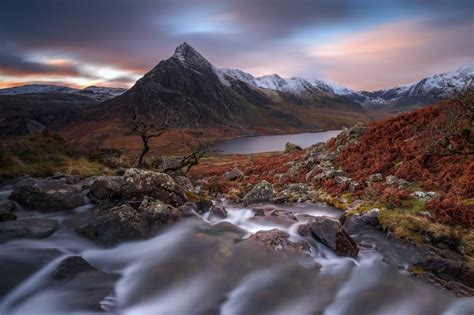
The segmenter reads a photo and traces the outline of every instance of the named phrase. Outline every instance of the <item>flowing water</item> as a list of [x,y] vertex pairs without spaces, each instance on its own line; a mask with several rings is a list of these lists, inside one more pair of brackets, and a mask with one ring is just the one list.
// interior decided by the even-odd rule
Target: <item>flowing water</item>
[[279,151],[283,151],[287,142],[293,143],[305,148],[319,142],[324,142],[336,136],[340,133],[340,130],[332,130],[328,131],[309,133],[289,134],[283,135],[261,136],[244,137],[223,141],[214,145],[213,149],[222,154],[249,154],[262,152]]
[[[389,314],[412,315],[455,314],[473,314],[474,304],[473,299],[457,298],[451,293],[414,279],[405,272],[386,264],[377,248],[384,246],[384,237],[370,237],[355,259],[337,256],[318,242],[309,240],[310,252],[306,255],[289,255],[282,252],[268,252],[251,242],[245,241],[252,232],[277,228],[288,233],[293,241],[303,240],[296,232],[297,226],[305,221],[305,214],[315,216],[321,215],[340,216],[341,212],[323,204],[303,204],[282,206],[282,211],[291,210],[301,222],[296,223],[275,217],[256,216],[255,211],[226,204],[229,213],[226,219],[218,219],[207,214],[201,217],[187,218],[175,224],[156,228],[147,240],[127,242],[113,248],[105,249],[79,237],[69,229],[93,208],[90,204],[74,210],[45,215],[32,212],[22,212],[19,219],[33,216],[58,219],[62,227],[48,238],[40,240],[15,240],[0,245],[0,314],[9,315],[99,314],[106,313],[130,315],[241,314],[297,315],[312,314],[334,315]],[[52,273],[64,258],[72,255],[80,255],[103,273],[89,273],[67,280],[52,280]],[[0,196],[7,197],[9,192],[4,191]]]

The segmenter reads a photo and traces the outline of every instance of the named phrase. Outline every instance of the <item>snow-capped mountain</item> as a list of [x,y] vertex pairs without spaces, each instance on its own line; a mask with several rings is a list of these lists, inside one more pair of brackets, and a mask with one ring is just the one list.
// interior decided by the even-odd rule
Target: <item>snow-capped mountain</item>
[[48,94],[55,93],[73,95],[81,95],[95,100],[99,102],[115,97],[123,93],[127,90],[122,88],[102,87],[92,86],[81,89],[77,89],[64,86],[57,85],[39,84],[30,84],[32,85],[27,85],[15,87],[10,88],[0,89],[0,95],[19,95],[42,94]]
[[[474,74],[474,65],[463,67],[451,72],[433,75],[411,84],[402,85],[397,87],[369,92],[358,92],[359,102],[366,108],[379,108],[385,106],[416,106],[421,105],[441,99],[448,98],[453,95],[456,91],[460,91],[468,88],[473,88]],[[365,99],[359,99],[362,94]]]
[[297,77],[288,78],[283,78],[277,74],[273,74],[259,77],[254,77],[250,74],[237,69],[230,69],[224,68],[217,71],[222,74],[256,87],[275,90],[292,93],[317,92],[326,92],[338,95],[345,95],[354,93],[354,91],[336,84],[316,79],[308,79]]
[[414,83],[403,85],[397,87],[368,92],[369,91],[355,91],[340,85],[317,79],[308,79],[297,77],[287,78],[283,78],[277,74],[268,75],[260,77],[255,77],[248,73],[237,69],[219,69],[218,72],[223,75],[246,83],[255,87],[274,90],[291,93],[319,93],[323,92],[346,97],[356,102],[360,103],[363,107],[368,109],[386,106],[418,106],[441,99],[450,97],[457,90],[461,90],[469,86],[474,78],[474,65],[466,67],[460,68],[452,72],[448,72],[431,76]]

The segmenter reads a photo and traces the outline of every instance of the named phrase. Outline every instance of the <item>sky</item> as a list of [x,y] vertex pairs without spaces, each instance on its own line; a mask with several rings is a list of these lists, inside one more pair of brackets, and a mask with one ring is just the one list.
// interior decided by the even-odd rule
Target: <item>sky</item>
[[414,82],[430,75],[474,64],[474,0],[219,0],[2,0],[0,4],[0,88],[33,83],[61,84],[76,87],[85,87],[91,85],[129,87],[161,60],[169,58],[180,43],[185,42],[190,44],[218,68],[237,68],[257,76],[277,73],[284,77],[316,78],[338,83],[357,90],[374,90]]

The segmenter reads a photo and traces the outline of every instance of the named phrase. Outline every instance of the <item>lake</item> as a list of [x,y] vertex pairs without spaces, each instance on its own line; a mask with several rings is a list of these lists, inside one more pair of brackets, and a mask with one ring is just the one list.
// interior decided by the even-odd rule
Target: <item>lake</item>
[[218,150],[220,154],[246,154],[276,151],[284,151],[286,142],[294,143],[304,148],[308,147],[319,142],[324,142],[329,139],[336,136],[340,133],[340,130],[331,130],[329,131],[280,135],[244,137],[235,139],[227,140],[218,143],[213,146],[213,150]]

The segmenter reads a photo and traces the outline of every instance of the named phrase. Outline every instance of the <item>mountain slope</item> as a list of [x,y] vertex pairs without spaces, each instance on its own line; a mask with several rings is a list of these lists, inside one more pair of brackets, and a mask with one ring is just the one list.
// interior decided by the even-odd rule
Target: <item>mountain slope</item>
[[401,109],[411,107],[417,107],[444,99],[449,98],[453,94],[455,90],[461,90],[467,88],[474,78],[474,65],[466,67],[460,68],[454,71],[431,76],[414,83],[381,90],[371,91],[357,91],[332,83],[316,79],[308,79],[296,77],[288,78],[283,78],[276,74],[259,77],[255,77],[238,69],[220,69],[219,72],[225,75],[244,82],[255,87],[268,89],[297,94],[327,93],[331,95],[342,96],[360,104],[365,108],[369,110],[392,109]]
[[105,102],[87,114],[85,119],[64,131],[66,136],[82,142],[92,141],[99,144],[114,146],[119,142],[125,146],[129,143],[123,136],[127,137],[125,122],[135,113],[149,117],[153,115],[167,115],[172,117],[172,127],[184,130],[199,130],[198,134],[212,134],[222,137],[222,130],[226,130],[234,136],[261,133],[284,133],[308,130],[333,129],[366,120],[362,107],[355,102],[323,91],[316,91],[310,94],[304,95],[256,87],[227,75],[217,69],[191,46],[185,43],[177,47],[171,58],[162,61],[137,82],[133,87],[121,95]]
[[96,106],[103,101],[114,97],[124,92],[124,89],[116,88],[90,87],[80,90],[62,86],[50,85],[27,85],[25,86],[4,89],[0,90],[0,137],[5,137],[26,135],[36,133],[46,129],[51,129],[56,130],[64,127],[76,121],[82,117],[82,112],[88,108]]

